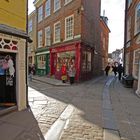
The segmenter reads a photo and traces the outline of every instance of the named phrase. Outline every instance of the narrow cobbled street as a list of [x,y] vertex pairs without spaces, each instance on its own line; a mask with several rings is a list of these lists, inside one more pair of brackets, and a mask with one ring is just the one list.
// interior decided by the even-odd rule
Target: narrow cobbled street
[[105,77],[104,76],[90,81],[78,84],[62,86],[55,86],[47,84],[43,82],[34,80],[30,83],[29,94],[29,102],[32,111],[46,140],[139,140],[140,136],[140,114],[139,110],[140,104],[140,98],[135,95],[133,90],[124,87],[117,78],[113,76]]

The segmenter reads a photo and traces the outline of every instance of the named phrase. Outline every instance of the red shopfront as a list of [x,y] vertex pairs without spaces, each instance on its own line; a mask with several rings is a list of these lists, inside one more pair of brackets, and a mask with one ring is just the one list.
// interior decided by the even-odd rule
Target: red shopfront
[[51,64],[50,69],[51,67],[50,72],[51,76],[55,76],[55,78],[60,80],[61,78],[61,67],[64,61],[66,63],[67,67],[68,70],[70,65],[71,61],[72,62],[75,64],[76,70],[76,76],[75,80],[77,81],[81,78],[79,77],[80,75],[80,70],[81,48],[81,44],[79,43],[72,43],[74,44],[65,45],[53,48],[50,48],[50,66]]

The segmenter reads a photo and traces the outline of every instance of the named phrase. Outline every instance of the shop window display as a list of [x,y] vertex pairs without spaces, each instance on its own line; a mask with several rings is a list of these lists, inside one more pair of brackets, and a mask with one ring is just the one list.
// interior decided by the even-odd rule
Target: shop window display
[[91,52],[84,51],[82,57],[82,71],[84,72],[88,71],[87,72],[91,71]]
[[0,92],[1,90],[0,97],[0,103],[13,102],[14,104],[16,99],[15,94],[16,94],[15,91],[15,56],[13,55],[0,54],[0,84],[1,82],[0,87]]
[[57,63],[56,70],[57,72],[60,71],[63,63],[67,63],[66,64],[67,69],[69,69],[71,63],[75,64],[75,52],[73,51],[68,51],[70,52],[66,52],[58,53],[57,56]]
[[46,56],[44,55],[40,55],[42,56],[38,56],[37,59],[37,68],[40,69],[46,69]]

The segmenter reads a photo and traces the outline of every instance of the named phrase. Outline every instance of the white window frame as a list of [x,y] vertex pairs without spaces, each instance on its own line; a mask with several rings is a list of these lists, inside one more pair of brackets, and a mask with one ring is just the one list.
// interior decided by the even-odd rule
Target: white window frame
[[69,3],[73,0],[64,0],[65,4],[64,5],[70,4]]
[[45,4],[45,17],[47,17],[51,15],[51,0],[47,0]]
[[31,18],[28,23],[28,33],[32,32],[33,28],[33,22]]
[[[135,61],[136,57],[136,55],[137,51],[139,56],[140,54],[140,49],[138,49],[134,51],[134,53],[133,57],[134,55],[133,60],[133,74],[134,78],[138,79],[138,76],[140,75],[136,75],[136,64],[137,66],[139,71],[139,57],[136,63],[136,59]],[[138,72],[138,74],[139,74],[139,73]]]
[[43,47],[43,43],[42,40],[43,42],[42,34],[43,36],[43,31],[41,30],[39,31],[38,32],[38,48],[39,48]]
[[[54,26],[54,43],[59,43],[61,39],[61,25],[60,21],[59,21],[55,23]],[[59,23],[60,27],[59,36],[58,34],[59,38],[60,39],[56,40],[57,39],[56,32],[56,27]]]
[[[65,18],[65,39],[66,41],[69,40],[73,39],[74,33],[74,15],[71,15]],[[66,32],[71,32],[67,30],[68,26],[67,28],[67,20],[72,17],[73,18],[73,22],[72,25],[73,23],[72,27],[71,31],[72,29],[71,34],[71,36],[70,37],[66,37],[69,35],[67,35],[68,33]]]
[[59,0],[54,0],[54,12],[58,11],[61,7],[61,1]]
[[[136,7],[135,12],[135,35],[140,32],[140,15],[138,18],[137,13],[139,9],[140,11],[140,2],[139,2]],[[139,24],[138,25],[138,23],[139,23]]]
[[131,38],[131,17],[128,17],[127,22],[127,43]]
[[38,9],[38,23],[42,21],[43,19],[43,6],[40,6]]
[[51,46],[51,30],[50,26],[49,26],[45,28],[45,46]]

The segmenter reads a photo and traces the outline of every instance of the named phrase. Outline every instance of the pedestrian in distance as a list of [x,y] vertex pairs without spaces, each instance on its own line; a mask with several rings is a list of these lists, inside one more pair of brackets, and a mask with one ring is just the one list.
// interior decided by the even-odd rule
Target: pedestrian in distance
[[109,72],[110,68],[109,62],[105,69],[106,75],[107,77]]
[[70,84],[73,84],[75,80],[76,70],[74,64],[72,63],[69,68],[68,75],[70,80]]
[[112,72],[113,70],[115,77],[117,74],[117,66],[115,65],[112,66]]
[[32,81],[33,71],[32,67],[33,66],[29,65],[28,70],[29,77],[29,81]]
[[122,64],[119,64],[118,69],[117,67],[118,75],[118,79],[121,80],[123,71],[123,67]]
[[33,75],[37,74],[36,73],[36,67],[34,63],[32,66]]

